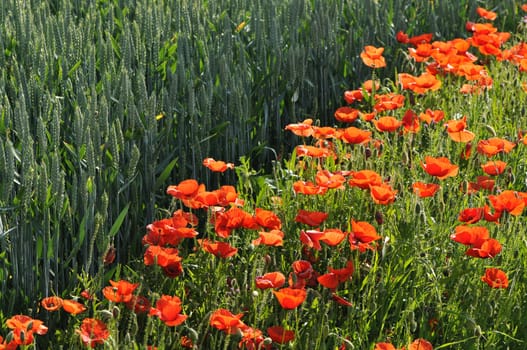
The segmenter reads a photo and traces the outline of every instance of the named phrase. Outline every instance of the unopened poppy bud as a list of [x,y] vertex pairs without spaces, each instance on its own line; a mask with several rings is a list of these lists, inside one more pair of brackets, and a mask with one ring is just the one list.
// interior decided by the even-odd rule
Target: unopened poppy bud
[[382,225],[384,221],[383,216],[384,215],[380,212],[378,210],[375,214],[375,219],[377,223],[377,224]]
[[114,318],[118,319],[116,318],[118,318],[120,314],[120,310],[119,307],[115,306],[114,306],[112,311]]

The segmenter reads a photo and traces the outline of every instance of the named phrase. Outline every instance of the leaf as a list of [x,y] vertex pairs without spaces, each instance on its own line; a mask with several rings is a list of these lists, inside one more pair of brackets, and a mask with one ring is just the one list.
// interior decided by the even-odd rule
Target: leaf
[[130,206],[130,203],[128,203],[125,207],[120,213],[116,220],[112,226],[109,232],[109,237],[114,237],[120,228],[126,216]]

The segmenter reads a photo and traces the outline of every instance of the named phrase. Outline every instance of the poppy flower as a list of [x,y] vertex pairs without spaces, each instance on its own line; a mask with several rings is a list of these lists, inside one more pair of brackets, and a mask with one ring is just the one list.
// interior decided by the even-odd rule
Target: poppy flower
[[364,169],[364,170],[352,172],[350,175],[351,177],[347,184],[353,187],[358,187],[362,189],[369,189],[370,186],[378,186],[382,184],[382,178],[376,171]]
[[156,246],[158,245],[151,245],[147,247],[145,252],[143,261],[146,266],[154,265],[155,264],[159,266],[164,267],[178,263],[182,262],[182,258],[179,254],[179,250],[175,248]]
[[181,306],[181,301],[179,297],[175,296],[166,295],[162,295],[160,299],[156,301],[156,307],[151,309],[149,314],[152,316],[157,316],[163,322],[168,326],[177,326],[181,324],[186,320],[188,316],[181,314],[182,309]]
[[262,276],[257,276],[256,279],[256,287],[260,289],[278,288],[282,287],[285,283],[285,277],[282,273],[277,271],[278,272],[273,272],[267,273]]
[[482,18],[493,21],[494,20],[497,18],[497,14],[494,12],[481,7],[477,7],[476,11],[478,15]]
[[273,230],[279,230],[282,224],[280,218],[276,214],[271,211],[262,209],[260,208],[256,208],[254,218],[256,223],[262,227]]
[[139,283],[131,283],[125,280],[115,281],[109,280],[111,286],[104,287],[102,291],[106,299],[113,302],[129,302],[132,298],[132,294],[139,285]]
[[303,303],[306,298],[307,294],[306,290],[302,289],[294,289],[289,287],[285,287],[277,291],[272,291],[282,308],[287,310],[296,309],[299,305]]
[[475,223],[482,219],[484,215],[484,208],[482,207],[478,207],[476,208],[469,208],[463,209],[460,213],[458,217],[458,220],[466,224],[470,224]]
[[508,163],[498,160],[495,161],[489,161],[481,166],[484,172],[489,175],[493,176],[498,175],[503,173]]
[[270,338],[276,343],[280,344],[284,344],[294,340],[295,338],[295,332],[291,330],[286,330],[281,326],[273,326],[268,328],[267,329],[267,333]]
[[394,202],[396,195],[398,191],[393,189],[389,184],[385,183],[381,183],[380,185],[370,185],[370,194],[374,202],[374,203],[384,205],[390,204]]
[[409,36],[405,33],[402,31],[398,31],[396,34],[396,39],[399,43],[408,44],[409,42]]
[[234,315],[229,310],[225,309],[216,309],[211,315],[209,320],[209,324],[213,327],[228,334],[234,334],[238,333],[241,328],[247,327],[240,318],[244,317],[242,313]]
[[394,110],[400,108],[404,105],[405,96],[401,94],[391,93],[384,94],[379,94],[375,95],[375,100],[376,102],[373,109],[377,112],[381,112],[389,110]]
[[422,167],[429,175],[434,176],[441,180],[445,179],[451,177],[458,175],[459,167],[451,163],[449,159],[445,157],[439,157],[437,158],[429,156],[425,156],[425,163],[420,162]]
[[48,332],[48,327],[44,325],[43,321],[36,319],[34,319],[26,315],[15,315],[10,318],[6,320],[6,326],[13,331],[9,332],[12,336],[11,341],[7,345],[7,349],[14,349],[18,348],[18,345],[24,346],[33,343],[34,339],[34,334],[44,335]]
[[328,157],[331,153],[329,149],[324,147],[319,147],[307,145],[300,145],[295,148],[295,149],[297,157],[302,157],[306,156],[314,158],[323,158]]
[[415,340],[409,345],[409,346],[408,350],[433,350],[433,348],[432,344],[428,341],[422,338],[420,338]]
[[445,116],[444,111],[438,110],[436,110],[426,109],[425,112],[420,114],[419,117],[422,121],[428,124],[434,123],[438,123],[442,120],[443,120]]
[[72,315],[76,315],[81,313],[85,311],[87,307],[83,305],[83,304],[71,299],[64,299],[63,302],[63,309],[67,312]]
[[272,230],[270,231],[260,231],[259,234],[259,238],[256,239],[252,241],[253,245],[258,245],[262,244],[268,246],[282,246],[283,244],[284,233],[282,231],[278,230]]
[[296,217],[295,218],[295,222],[297,222],[301,223],[315,227],[320,225],[320,224],[326,220],[329,214],[324,212],[313,211],[309,211],[300,209],[299,210]]
[[222,258],[229,258],[237,254],[238,249],[232,246],[227,242],[213,242],[207,239],[198,240],[198,242],[201,246],[203,250],[216,256]]
[[288,130],[294,133],[295,135],[303,137],[307,137],[312,135],[313,133],[313,125],[312,127],[313,120],[311,119],[305,119],[303,122],[299,123],[288,124],[285,128],[285,130]]
[[431,197],[440,189],[440,185],[431,183],[416,182],[412,184],[413,192],[422,198],[429,197]]
[[351,232],[349,236],[350,240],[358,240],[363,243],[369,243],[382,238],[378,235],[376,230],[374,226],[367,222],[363,221],[358,221],[352,220],[351,225]]
[[234,164],[232,163],[227,163],[223,161],[219,160],[215,160],[212,158],[205,158],[202,163],[205,167],[214,172],[224,172],[228,169],[234,169]]
[[524,199],[515,191],[510,190],[506,190],[497,195],[489,195],[488,198],[492,205],[495,210],[499,212],[507,212],[513,216],[517,216],[521,214],[526,204]]
[[299,237],[302,244],[310,248],[316,249],[317,250],[321,250],[322,248],[320,244],[320,239],[323,238],[324,234],[323,232],[316,230],[301,230],[300,233],[300,237]]
[[471,246],[481,246],[484,242],[490,238],[489,232],[487,228],[482,226],[473,226],[461,225],[455,227],[455,233],[450,236],[451,239],[455,241],[464,245]]
[[501,244],[496,239],[490,238],[483,242],[480,246],[474,246],[466,251],[466,255],[479,258],[491,258],[497,255],[501,252],[502,248]]
[[405,113],[401,121],[402,121],[403,129],[404,133],[415,133],[419,132],[420,128],[420,127],[419,119],[416,113],[410,109],[408,109]]
[[319,241],[323,242],[328,245],[331,246],[336,246],[340,244],[346,237],[346,233],[339,229],[325,229],[321,238],[319,238]]
[[337,131],[336,129],[332,127],[327,126],[325,127],[314,127],[314,130],[313,137],[317,139],[325,139],[334,138],[336,135]]
[[298,278],[305,279],[310,279],[312,276],[314,272],[312,265],[309,261],[305,260],[297,260],[292,263],[292,265],[293,271]]
[[369,45],[364,47],[363,51],[361,52],[360,56],[364,64],[369,67],[374,68],[381,68],[387,66],[384,58],[382,55],[385,48],[378,48]]
[[509,283],[508,278],[505,272],[497,268],[487,268],[485,272],[485,275],[481,277],[481,280],[486,283],[492,288],[508,288]]
[[493,156],[499,153],[508,153],[515,147],[515,143],[508,141],[508,140],[496,137],[485,140],[480,140],[477,145],[477,152],[486,156],[489,157]]
[[354,122],[359,116],[359,110],[351,108],[352,107],[340,107],[335,111],[334,115],[336,120],[341,122],[350,123]]
[[371,139],[371,132],[354,127],[347,127],[349,128],[345,128],[340,136],[341,140],[347,143],[354,144],[364,144],[370,141]]
[[51,296],[49,297],[44,298],[41,300],[41,304],[44,309],[48,311],[54,311],[58,310],[62,307],[63,303],[63,299],[59,297],[55,296]]
[[307,195],[319,195],[324,194],[326,193],[328,189],[327,187],[315,185],[314,183],[307,181],[302,181],[300,180],[293,183],[293,189],[295,193],[299,193]]
[[384,116],[386,117],[381,117],[376,120],[374,118],[373,122],[377,130],[381,132],[393,132],[400,128],[402,125],[402,121],[390,116]]
[[379,342],[381,343],[376,343],[375,346],[374,350],[397,350],[393,344],[385,342]]
[[110,337],[110,333],[106,325],[103,321],[97,319],[91,318],[85,318],[82,322],[79,329],[75,331],[80,335],[82,343],[91,348],[95,348],[99,344],[104,344],[104,341]]
[[203,184],[201,186],[195,179],[189,179],[181,181],[178,185],[172,185],[167,187],[167,194],[179,199],[189,199],[194,197],[200,190],[204,190],[205,188]]
[[354,103],[356,101],[362,101],[364,97],[362,89],[357,89],[355,90],[349,90],[344,92],[344,98],[347,103],[350,104]]
[[331,290],[335,290],[338,286],[340,282],[337,275],[334,273],[330,272],[319,276],[317,278],[318,283],[326,288],[327,288]]
[[338,173],[332,173],[327,170],[319,170],[316,175],[315,179],[315,183],[319,186],[327,187],[329,189],[344,189],[343,185],[346,180],[342,174]]
[[423,33],[425,34],[420,34],[409,38],[408,40],[411,45],[416,46],[420,44],[429,43],[431,42],[433,35],[432,33]]

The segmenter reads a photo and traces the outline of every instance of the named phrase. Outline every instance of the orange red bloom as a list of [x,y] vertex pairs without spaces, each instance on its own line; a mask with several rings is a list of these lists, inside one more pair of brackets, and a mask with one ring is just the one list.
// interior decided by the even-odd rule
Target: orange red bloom
[[111,286],[104,287],[102,291],[105,298],[113,302],[125,302],[123,303],[129,302],[132,298],[132,294],[139,285],[139,283],[131,283],[125,280],[116,281],[110,280]]
[[162,295],[160,299],[156,301],[156,306],[150,310],[150,315],[159,317],[160,320],[168,326],[177,326],[181,324],[186,320],[188,316],[181,314],[182,309],[181,306],[182,302],[178,296]]
[[508,278],[505,272],[497,268],[487,268],[484,275],[481,278],[482,281],[486,283],[492,288],[497,288],[495,289],[504,288],[508,288],[509,283]]
[[303,289],[297,289],[286,287],[279,290],[273,292],[278,301],[282,308],[288,310],[296,308],[303,303],[307,295],[307,291]]
[[456,165],[452,164],[448,158],[444,157],[437,157],[425,156],[425,163],[421,162],[422,168],[430,175],[436,177],[441,180],[458,175],[459,167]]
[[79,329],[75,331],[80,335],[82,343],[91,348],[95,348],[99,344],[104,344],[104,341],[109,338],[110,334],[109,330],[104,322],[98,319],[92,318],[85,318],[82,322]]
[[381,68],[387,66],[384,58],[382,55],[384,51],[384,48],[378,48],[369,45],[364,47],[364,49],[361,53],[360,56],[364,64],[370,67],[375,68]]

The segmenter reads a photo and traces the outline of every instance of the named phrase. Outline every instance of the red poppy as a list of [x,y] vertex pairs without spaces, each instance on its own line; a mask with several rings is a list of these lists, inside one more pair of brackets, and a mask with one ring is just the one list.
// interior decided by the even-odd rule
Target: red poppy
[[167,188],[167,194],[179,199],[190,199],[194,197],[201,190],[205,189],[204,185],[200,185],[196,180],[192,179],[182,180],[178,185],[172,185]]
[[508,163],[498,160],[495,161],[489,161],[481,166],[484,172],[489,175],[493,176],[498,175],[503,173]]
[[228,169],[234,169],[234,164],[232,163],[227,163],[223,161],[219,160],[215,160],[212,158],[205,158],[203,161],[203,165],[213,172],[224,172]]
[[409,43],[409,36],[405,33],[402,31],[398,31],[396,34],[396,40],[400,43],[406,44]]
[[409,345],[409,346],[408,350],[433,350],[433,348],[432,344],[428,341],[422,338],[420,338],[415,340]]
[[22,345],[22,346],[31,344],[34,340],[34,334],[43,335],[47,333],[48,329],[41,320],[34,319],[26,315],[22,315],[18,314],[20,315],[15,315],[10,318],[6,320],[6,326],[12,330],[12,340],[6,345],[9,350],[13,344],[12,349],[16,349],[18,345]]
[[474,226],[460,225],[455,228],[455,233],[450,236],[451,239],[455,241],[464,245],[471,246],[481,246],[485,241],[489,239],[489,232],[487,228],[482,226]]
[[497,268],[487,268],[485,272],[485,275],[481,277],[481,280],[486,283],[492,288],[508,288],[509,283],[508,278],[505,272]]
[[315,181],[318,186],[326,187],[329,189],[344,189],[343,185],[346,180],[344,176],[340,173],[332,173],[327,170],[319,170],[316,175]]
[[382,55],[385,48],[378,48],[369,45],[364,47],[364,49],[361,53],[360,56],[364,64],[370,67],[375,68],[381,68],[387,66],[384,58]]
[[86,307],[82,304],[74,300],[70,299],[64,299],[63,302],[63,309],[67,312],[72,315],[76,315],[85,311]]
[[284,344],[294,340],[295,338],[295,332],[291,330],[286,330],[281,326],[273,326],[268,328],[267,329],[267,333],[272,340],[276,343],[280,344]]
[[507,212],[512,215],[516,216],[521,215],[526,204],[524,199],[518,192],[510,190],[506,190],[497,195],[489,195],[488,198],[492,205],[494,209],[498,212]]
[[374,350],[397,350],[393,344],[385,342],[379,342],[381,343],[376,343],[375,346]]
[[482,18],[493,21],[494,20],[497,18],[497,14],[495,12],[487,10],[481,7],[477,7],[476,11],[478,15]]
[[352,107],[341,107],[336,110],[334,114],[336,120],[341,122],[350,123],[354,122],[359,116],[359,110],[351,108]]
[[474,246],[467,250],[466,255],[479,258],[491,258],[495,256],[501,252],[502,248],[501,244],[496,239],[490,238],[483,242],[480,246]]
[[344,129],[340,137],[344,142],[352,144],[363,144],[369,142],[371,139],[371,132],[369,131],[362,130],[358,128],[354,127],[349,127]]
[[237,254],[238,249],[233,247],[227,242],[213,242],[207,239],[198,240],[198,242],[205,251],[221,258],[228,258],[233,256]]
[[463,209],[460,213],[458,217],[458,220],[466,224],[470,224],[475,223],[482,219],[484,215],[484,209],[483,207],[479,207],[477,208],[469,208]]
[[102,292],[106,299],[113,302],[129,302],[132,298],[132,294],[139,285],[139,283],[131,283],[125,280],[121,280],[116,282],[111,280],[109,281],[111,285],[107,287],[103,288]]
[[273,291],[273,293],[277,299],[283,309],[291,310],[296,308],[303,303],[306,298],[307,294],[306,290],[302,289],[295,289],[286,287],[277,291]]
[[306,260],[297,260],[292,263],[292,265],[293,271],[298,278],[305,279],[305,280],[309,279],[313,276],[314,272],[313,268],[310,262]]
[[179,251],[175,248],[167,248],[155,245],[149,245],[144,254],[144,264],[148,266],[156,264],[162,267],[164,267],[179,263],[181,263],[182,259],[179,255]]
[[321,250],[322,248],[320,244],[320,239],[323,238],[324,234],[322,231],[314,230],[301,230],[300,233],[300,241],[306,246],[317,250]]
[[312,119],[307,119],[303,121],[304,122],[290,124],[285,127],[285,130],[288,130],[294,133],[295,135],[305,137],[311,136],[313,133],[313,129],[312,125],[313,121]]
[[213,327],[228,334],[235,334],[239,332],[241,328],[248,327],[240,320],[243,316],[242,313],[234,315],[229,310],[223,309],[218,309],[212,313],[209,320],[209,324]]
[[269,246],[282,246],[283,244],[284,233],[282,231],[278,230],[272,230],[270,231],[260,231],[259,234],[259,238],[256,239],[252,241],[253,245],[259,245],[261,244]]
[[94,348],[99,344],[104,344],[104,341],[110,337],[110,333],[106,325],[103,321],[97,319],[91,318],[85,318],[82,322],[80,328],[75,331],[79,334],[84,345]]
[[262,227],[272,230],[279,230],[282,224],[280,219],[273,211],[265,210],[260,208],[256,208],[254,218],[256,223]]
[[349,104],[351,104],[356,101],[362,101],[364,97],[362,89],[357,89],[355,90],[349,90],[344,92],[344,97],[345,101]]
[[376,120],[374,118],[373,122],[377,130],[381,132],[393,132],[400,128],[402,125],[402,121],[390,116],[384,116],[386,117],[381,117]]
[[416,46],[420,44],[429,43],[431,42],[433,35],[432,33],[425,33],[423,34],[417,35],[409,38],[408,40],[410,44]]
[[295,218],[295,222],[297,222],[309,225],[314,227],[319,225],[326,220],[329,214],[324,212],[312,211],[308,211],[300,209],[298,212],[297,216]]
[[412,184],[413,192],[422,198],[428,197],[432,197],[440,188],[440,185],[431,183],[416,182]]
[[191,338],[186,336],[182,336],[180,340],[180,345],[184,348],[190,349],[194,349],[195,347],[193,342]]
[[405,113],[402,119],[402,124],[404,129],[404,133],[415,133],[419,132],[420,128],[420,126],[419,119],[417,115],[413,110],[409,109],[405,112]]
[[300,180],[293,183],[293,189],[295,193],[299,193],[307,195],[321,195],[326,193],[328,189],[327,187],[321,186],[316,185],[311,182],[307,181],[302,181]]
[[322,236],[319,240],[330,246],[336,246],[340,244],[346,237],[346,233],[339,229],[325,229]]
[[351,225],[350,242],[357,240],[363,243],[370,243],[376,240],[382,239],[380,238],[382,237],[378,235],[376,230],[374,226],[367,222],[363,221],[356,221],[352,219]]
[[515,147],[515,143],[508,141],[508,140],[496,137],[485,140],[481,140],[478,142],[477,149],[478,153],[488,156],[488,157],[493,156],[501,152],[504,153],[508,153]]
[[420,119],[428,124],[434,123],[438,123],[442,120],[443,120],[445,115],[443,111],[439,110],[435,110],[428,109],[427,108],[425,112],[420,114],[419,117]]
[[436,158],[429,156],[425,156],[425,162],[421,164],[422,168],[430,175],[434,176],[441,180],[445,179],[448,177],[452,177],[458,175],[459,167],[451,163],[449,159],[445,157],[440,157]]
[[340,283],[344,282],[349,279],[350,279],[354,271],[354,266],[352,262],[348,260],[346,267],[341,269],[334,269],[330,267],[328,273],[319,276],[317,279],[318,282],[325,287],[333,290],[337,288]]
[[390,93],[385,94],[379,94],[375,95],[375,99],[376,103],[374,106],[374,110],[377,112],[381,112],[389,110],[394,110],[400,108],[404,105],[405,98],[403,94]]
[[331,154],[330,149],[329,149],[325,147],[319,147],[307,145],[300,145],[295,148],[295,149],[297,157],[302,157],[306,156],[314,158],[323,158],[327,157]]
[[278,288],[282,287],[285,283],[285,276],[280,272],[271,272],[265,274],[261,276],[256,277],[256,287],[260,289]]
[[156,303],[156,307],[151,309],[149,314],[152,316],[157,316],[163,322],[168,326],[177,326],[181,324],[186,320],[188,316],[181,314],[182,309],[181,306],[181,302],[180,298],[176,296],[162,295],[160,299]]
[[353,187],[358,187],[362,189],[369,189],[370,186],[378,186],[382,184],[382,177],[376,172],[372,170],[363,170],[359,171],[351,172],[351,178],[348,182],[349,185]]
[[389,184],[385,183],[381,183],[380,185],[370,185],[370,194],[374,202],[374,203],[384,205],[390,204],[394,202],[396,195],[398,191],[393,189]]
[[47,297],[42,299],[41,302],[42,307],[48,311],[54,311],[58,310],[62,307],[63,303],[63,299],[59,297],[55,296],[50,296],[52,297]]

